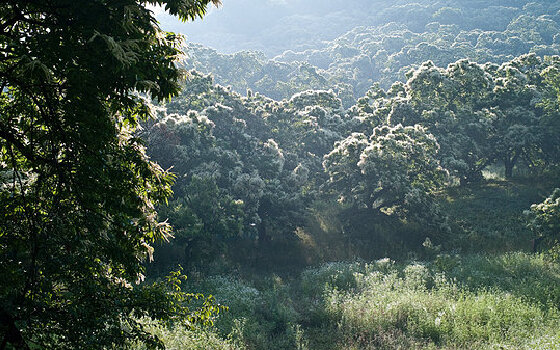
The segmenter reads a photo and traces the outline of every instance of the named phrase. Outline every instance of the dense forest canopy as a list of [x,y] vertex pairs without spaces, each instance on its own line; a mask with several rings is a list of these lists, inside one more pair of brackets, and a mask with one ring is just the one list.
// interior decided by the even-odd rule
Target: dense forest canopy
[[150,154],[165,167],[173,166],[179,177],[171,205],[161,210],[171,223],[193,239],[205,236],[210,239],[239,236],[269,240],[270,232],[288,234],[302,223],[305,209],[314,199],[330,197],[357,210],[367,209],[425,223],[447,231],[446,218],[434,201],[433,193],[454,184],[482,183],[484,168],[495,165],[503,166],[505,178],[511,178],[515,166],[538,174],[553,169],[559,160],[558,109],[545,107],[556,101],[556,79],[546,79],[560,68],[559,57],[540,58],[532,53],[501,64],[479,64],[466,60],[460,60],[443,69],[429,61],[409,72],[406,84],[397,82],[387,90],[374,86],[350,108],[344,108],[341,100],[333,90],[309,90],[280,101],[250,93],[244,96],[215,84],[210,76],[192,72],[181,95],[166,105],[159,120],[146,131]]
[[560,7],[556,1],[431,1],[249,0],[90,1],[2,1],[0,6],[0,80],[0,349],[108,349],[112,348],[243,349],[485,349],[489,348],[552,349],[560,346]]

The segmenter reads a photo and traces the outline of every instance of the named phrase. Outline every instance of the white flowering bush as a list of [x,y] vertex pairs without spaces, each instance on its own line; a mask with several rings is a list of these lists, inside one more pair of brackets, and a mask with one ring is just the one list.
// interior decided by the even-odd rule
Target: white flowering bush
[[560,188],[556,188],[550,196],[545,199],[542,203],[537,204],[533,204],[529,210],[525,212],[528,217],[528,226],[533,232],[536,238],[537,239],[541,238],[546,240],[548,244],[557,244],[560,239]]
[[383,126],[375,128],[371,137],[367,138],[364,134],[356,133],[335,145],[335,149],[325,156],[323,165],[329,176],[328,188],[338,197],[339,201],[361,208],[365,208],[387,214],[396,214],[404,218],[434,220],[434,216],[439,216],[439,212],[435,207],[435,203],[431,194],[445,183],[447,173],[441,167],[436,157],[439,147],[435,137],[427,132],[425,128],[419,125],[405,127],[401,125],[393,126]]

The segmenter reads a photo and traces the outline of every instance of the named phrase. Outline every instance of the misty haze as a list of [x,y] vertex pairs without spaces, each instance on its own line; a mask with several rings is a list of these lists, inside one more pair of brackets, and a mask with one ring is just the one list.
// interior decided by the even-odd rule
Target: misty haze
[[372,349],[559,349],[560,343],[560,4],[556,1],[505,1],[269,0],[31,1],[9,0],[0,4],[0,83],[0,350],[83,349],[365,350]]

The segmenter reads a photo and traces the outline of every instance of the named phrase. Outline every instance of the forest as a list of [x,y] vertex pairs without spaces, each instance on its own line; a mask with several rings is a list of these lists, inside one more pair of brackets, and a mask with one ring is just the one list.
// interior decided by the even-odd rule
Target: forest
[[122,0],[116,1],[8,0],[0,2],[0,283],[0,350],[83,349],[365,350],[372,349],[560,349],[560,5],[557,1],[353,0]]

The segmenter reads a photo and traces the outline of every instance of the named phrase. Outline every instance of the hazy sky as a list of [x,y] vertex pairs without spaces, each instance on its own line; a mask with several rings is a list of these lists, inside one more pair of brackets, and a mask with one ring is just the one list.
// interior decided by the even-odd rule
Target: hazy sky
[[185,34],[189,42],[199,43],[216,49],[221,52],[230,53],[241,50],[257,50],[262,51],[271,56],[281,53],[286,49],[299,50],[315,47],[324,40],[331,40],[351,29],[358,25],[362,25],[367,14],[359,9],[359,5],[367,5],[386,0],[223,0],[220,8],[210,5],[206,16],[193,22],[183,23],[177,19],[167,14],[160,8],[151,7],[164,30],[172,31]]

